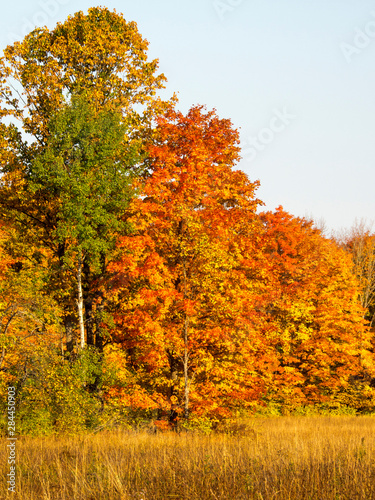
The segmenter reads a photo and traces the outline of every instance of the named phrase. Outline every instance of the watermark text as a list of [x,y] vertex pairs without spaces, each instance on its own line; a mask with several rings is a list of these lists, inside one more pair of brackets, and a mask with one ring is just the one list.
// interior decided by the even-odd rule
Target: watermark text
[[273,110],[273,115],[269,121],[268,127],[261,128],[255,136],[249,137],[243,141],[243,148],[242,152],[244,157],[247,161],[252,162],[257,157],[260,152],[264,151],[269,144],[273,142],[276,136],[281,133],[297,118],[296,115],[292,114],[288,111],[285,105],[282,110],[278,109]]
[[344,42],[341,43],[340,46],[342,53],[348,64],[352,63],[352,58],[362,53],[371,43],[374,38],[375,40],[375,11],[372,11],[370,14],[373,19],[368,21],[363,28],[357,27],[354,28],[354,34],[352,39],[350,43]]
[[223,21],[225,17],[228,13],[232,12],[236,9],[235,8],[242,4],[244,0],[213,0],[212,4],[219,18]]
[[9,467],[7,475],[7,481],[8,491],[15,493],[16,489],[16,439],[16,392],[13,386],[8,387],[7,406],[7,424],[8,429],[7,448],[7,462]]
[[36,28],[46,25],[50,20],[56,17],[62,5],[66,5],[72,1],[70,0],[40,0],[38,3],[40,9],[28,18],[24,17],[20,19],[19,27],[14,31],[9,32],[7,37],[10,44],[22,40],[25,36]]

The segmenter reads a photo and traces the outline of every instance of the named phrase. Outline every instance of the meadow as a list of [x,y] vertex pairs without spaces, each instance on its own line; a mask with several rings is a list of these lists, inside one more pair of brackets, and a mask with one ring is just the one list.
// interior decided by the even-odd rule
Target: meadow
[[[20,437],[17,443],[16,493],[6,492],[8,466],[5,453],[1,454],[0,499],[11,498],[15,500],[209,500],[368,500],[375,499],[375,418],[368,416],[324,416],[306,417],[276,417],[248,419],[206,435],[194,432],[160,432],[155,434],[148,431],[115,431],[73,436],[35,437]],[[6,450],[6,440],[2,438],[1,447]]]

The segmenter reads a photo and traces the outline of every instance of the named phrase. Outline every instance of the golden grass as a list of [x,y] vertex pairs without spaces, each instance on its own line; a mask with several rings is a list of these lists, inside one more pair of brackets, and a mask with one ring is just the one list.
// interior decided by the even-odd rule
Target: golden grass
[[242,499],[273,500],[368,500],[375,499],[375,418],[371,417],[284,417],[247,420],[246,428],[237,427],[237,435],[212,434],[208,435],[164,433],[153,435],[145,433],[111,432],[93,435],[47,438],[22,438],[17,441],[16,493],[6,493],[6,475],[9,470],[6,460],[6,441],[2,438],[0,499],[22,500],[209,500],[238,500]]

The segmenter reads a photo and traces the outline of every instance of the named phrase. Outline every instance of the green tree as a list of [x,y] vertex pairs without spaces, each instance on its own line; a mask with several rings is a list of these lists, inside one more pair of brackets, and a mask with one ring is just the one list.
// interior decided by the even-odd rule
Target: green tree
[[110,109],[96,113],[94,107],[87,102],[85,98],[74,96],[71,103],[56,114],[49,125],[50,135],[47,147],[33,162],[29,174],[29,185],[31,190],[35,192],[42,190],[50,192],[57,201],[56,226],[53,235],[60,245],[64,245],[64,267],[75,270],[77,285],[77,301],[81,349],[85,346],[82,280],[83,264],[94,274],[101,275],[105,272],[106,260],[109,253],[115,246],[116,234],[125,230],[127,225],[121,219],[131,196],[132,168],[139,159],[137,151],[124,145],[123,138],[129,128],[123,123],[121,114]]

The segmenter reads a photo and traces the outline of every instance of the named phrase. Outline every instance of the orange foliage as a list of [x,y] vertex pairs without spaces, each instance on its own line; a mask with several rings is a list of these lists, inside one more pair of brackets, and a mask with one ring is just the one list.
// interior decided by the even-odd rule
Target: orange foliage
[[132,216],[130,220],[136,230],[135,234],[121,239],[119,245],[123,250],[122,259],[111,267],[117,274],[114,284],[116,291],[115,303],[121,304],[116,315],[117,329],[114,336],[127,350],[129,364],[135,369],[143,385],[156,394],[167,395],[172,410],[178,414],[192,410],[198,414],[228,414],[228,408],[247,405],[258,398],[261,382],[254,369],[259,343],[253,325],[246,316],[250,297],[245,293],[248,269],[253,262],[248,245],[258,223],[255,211],[259,201],[253,195],[258,183],[251,183],[243,172],[232,170],[233,163],[238,157],[237,136],[229,121],[218,119],[214,112],[205,113],[201,106],[190,110],[186,117],[174,110],[159,120],[155,142],[150,148],[151,173],[141,187],[141,195],[131,206]]
[[370,363],[369,337],[362,318],[363,311],[358,301],[358,284],[351,271],[351,261],[347,254],[333,242],[325,238],[305,219],[295,218],[278,208],[275,213],[268,212],[260,215],[265,228],[262,244],[267,264],[266,274],[267,288],[263,298],[264,332],[269,339],[276,353],[279,365],[274,374],[270,396],[292,406],[305,403],[328,402],[338,398],[338,394],[346,388],[352,378],[361,374],[366,363]]

